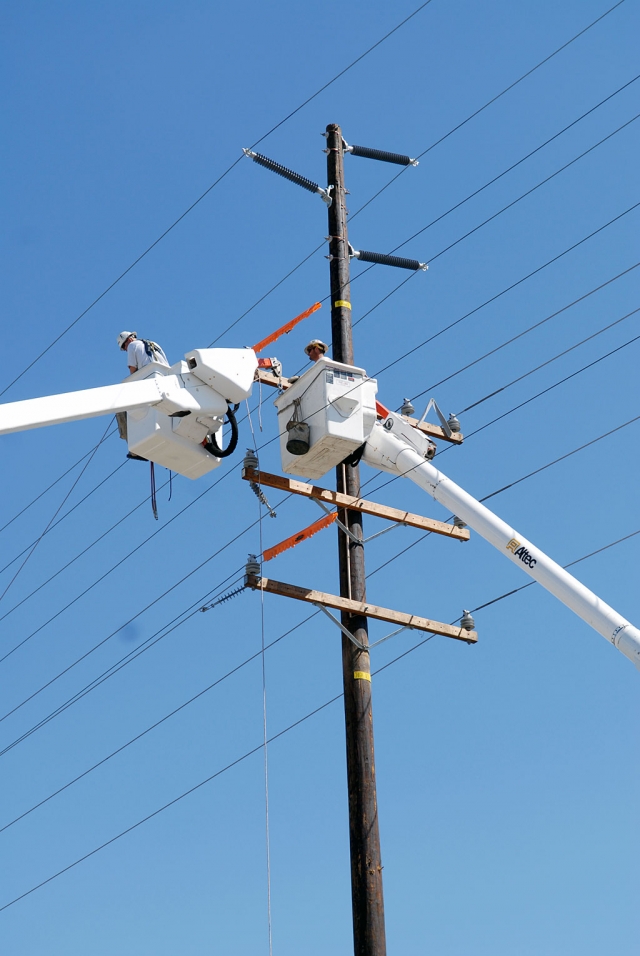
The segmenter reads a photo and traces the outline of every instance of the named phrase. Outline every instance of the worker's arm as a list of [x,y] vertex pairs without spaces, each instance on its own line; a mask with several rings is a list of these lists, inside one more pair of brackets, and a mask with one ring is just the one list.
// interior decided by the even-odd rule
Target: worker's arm
[[128,366],[130,373],[130,374],[134,374],[137,370],[137,368],[132,366]]

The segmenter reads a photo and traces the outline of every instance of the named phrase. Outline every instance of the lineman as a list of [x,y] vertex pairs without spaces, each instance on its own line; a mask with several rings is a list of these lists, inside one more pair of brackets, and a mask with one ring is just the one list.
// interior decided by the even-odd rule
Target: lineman
[[[169,365],[164,352],[160,346],[150,340],[139,340],[135,331],[122,331],[117,338],[117,342],[120,349],[127,352],[127,361],[130,375],[154,361],[167,367]],[[126,441],[128,437],[127,432],[127,417],[126,412],[118,412],[116,416],[120,437]],[[137,460],[147,460],[129,451],[126,457]]]
[[313,339],[307,345],[304,350],[307,355],[312,362],[317,362],[321,357],[327,353],[328,349],[328,345],[320,340],[318,339]]
[[137,339],[137,332],[122,331],[117,338],[117,342],[120,349],[127,352],[127,361],[130,373],[132,374],[141,368],[153,362],[168,366],[169,364],[165,354],[161,347],[151,340]]

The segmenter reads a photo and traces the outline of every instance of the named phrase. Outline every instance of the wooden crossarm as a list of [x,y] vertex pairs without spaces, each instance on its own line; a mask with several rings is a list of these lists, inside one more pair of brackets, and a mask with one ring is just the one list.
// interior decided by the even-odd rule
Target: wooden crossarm
[[292,493],[320,500],[336,507],[357,511],[394,521],[461,541],[469,541],[470,534],[468,529],[464,528],[408,512],[402,510],[313,485],[283,476],[275,475],[250,468],[244,468],[242,475],[244,479]]
[[360,602],[333,594],[305,588],[254,575],[245,575],[245,585],[255,590],[261,590],[313,604],[319,604],[345,612],[364,616],[470,643],[477,643],[477,632],[465,630],[459,627],[431,620],[404,612],[376,606],[367,602]]
[[278,388],[285,389],[290,386],[290,382],[288,378],[284,377],[279,377],[272,371],[268,369],[258,368],[256,372],[255,381]]

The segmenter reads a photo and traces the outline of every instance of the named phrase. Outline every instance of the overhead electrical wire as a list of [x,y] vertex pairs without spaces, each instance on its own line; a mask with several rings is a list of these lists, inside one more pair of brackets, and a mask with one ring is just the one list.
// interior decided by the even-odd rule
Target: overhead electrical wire
[[[244,158],[244,154],[240,154],[221,174],[166,230],[155,240],[101,293],[12,380],[0,393],[0,398],[15,384],[96,305],[183,220]],[[325,90],[334,83],[430,4],[430,0],[424,2],[348,65],[271,128],[251,145],[251,150],[268,137]],[[616,7],[612,8],[583,30],[582,34]]]
[[639,312],[640,307],[638,307],[619,318],[549,358],[486,395],[465,408],[456,414],[463,414],[475,408],[533,374],[583,345],[608,331]]
[[[97,491],[120,471],[124,467],[128,464],[129,460],[125,458],[118,466],[103,478],[66,512],[59,518],[55,521],[42,533],[41,537],[43,537],[51,532],[69,517]],[[34,539],[30,544],[25,547],[12,558],[0,570],[0,575],[10,567],[40,539]]]
[[[633,271],[640,266],[639,261],[575,299],[566,305],[526,328],[470,362],[459,368],[410,398],[414,400],[423,396],[434,389],[456,377],[463,372],[475,366],[504,348],[555,318],[582,301]],[[460,415],[469,410],[472,406],[459,411]]]
[[[420,153],[418,158],[422,157],[444,141],[559,53],[621,5],[621,0],[569,40],[543,59],[479,108]],[[505,175],[568,130],[637,80],[636,76],[580,116],[553,136],[534,149],[508,168],[441,215],[429,225],[433,225]],[[300,262],[235,320],[215,337],[209,347],[215,344],[313,256],[327,245],[323,242],[303,258]],[[406,166],[349,217],[349,221],[353,220],[400,176],[407,170]],[[371,266],[353,278],[358,278],[374,266]]]
[[[426,155],[494,103],[529,76],[567,47],[622,4],[617,3],[616,4],[565,43],[559,47],[495,96],[489,100],[425,149],[417,155],[416,159],[421,159]],[[408,167],[404,167],[385,184],[364,206],[360,207],[359,212],[376,199],[399,178],[402,174],[406,172]]]
[[[88,457],[89,457],[98,446],[94,446],[57,478],[46,488],[30,501],[17,513],[0,527],[0,534],[30,508],[65,477],[69,474]],[[105,437],[108,439],[116,432],[116,428]]]
[[[258,521],[254,521],[222,545],[211,555],[186,574],[170,587],[164,590],[133,616],[89,649],[31,694],[0,717],[0,723],[25,705],[87,658],[130,624],[136,620],[199,571],[211,561],[255,527]],[[292,496],[288,493],[278,503],[278,508]],[[215,590],[222,586],[229,579],[225,577],[225,582],[217,586]],[[238,572],[234,571],[229,578]]]
[[[640,118],[639,112],[623,124],[542,180],[476,226],[435,254],[429,257],[429,263],[431,263],[492,221],[506,211],[569,168]],[[395,252],[424,232],[430,226],[428,225],[419,230],[392,251]]]
[[[637,203],[620,214],[582,239],[525,276],[513,283],[505,289],[490,298],[479,306],[467,313],[407,352],[387,365],[373,375],[374,377],[382,373],[446,331],[478,311],[501,296],[562,257],[630,212],[636,208],[640,203]],[[33,632],[32,632],[10,651],[2,657],[0,657],[0,664],[4,660],[41,630],[83,596],[110,573],[126,560],[163,529],[163,528],[158,529],[143,542],[134,549],[119,562],[111,568],[84,591]],[[208,489],[176,515],[166,524],[169,524],[183,513],[204,495],[228,475],[232,473],[231,470],[224,475]],[[273,441],[278,440],[278,435],[260,447],[264,448]]]
[[482,303],[408,350],[388,364],[377,371],[374,375],[379,375],[422,348],[440,336],[501,297],[559,260],[633,211],[640,207],[640,202],[636,202],[610,220],[541,265],[505,288]]
[[538,392],[534,395],[515,406],[488,422],[472,431],[466,434],[466,438],[473,436],[494,424],[502,420],[537,399],[582,373],[596,366],[601,362],[640,340],[640,334],[639,334],[616,348],[604,354],[554,383]]
[[[568,163],[564,165],[558,170],[525,192],[478,225],[450,244],[430,258],[430,261],[433,261],[471,235],[495,219],[504,212],[511,208],[517,203],[545,184],[588,154],[628,126],[637,119],[640,118],[640,113],[639,113],[612,132],[584,151]],[[353,324],[355,326],[373,311],[407,282],[413,275],[413,274],[402,280],[398,286],[397,286],[378,303]],[[400,245],[395,247],[394,252],[430,227],[431,223],[424,227],[408,239],[403,241]],[[10,587],[14,579],[12,579],[4,593],[6,594],[6,590]],[[41,539],[42,535],[36,542],[36,545]],[[45,534],[49,528],[48,528],[42,533]],[[4,595],[4,594],[0,597],[0,601]],[[0,617],[0,621],[4,618]],[[37,592],[33,591],[32,594]]]
[[100,440],[76,477],[51,518],[38,538],[29,546],[28,553],[24,560],[0,595],[0,602],[2,601],[32,556],[45,535],[50,531],[58,515],[73,492],[92,461],[100,446],[106,439],[112,424],[110,420]]
[[[155,810],[109,839],[74,861],[56,872],[46,879],[40,882],[0,907],[0,912],[8,908],[49,883],[112,844],[123,837],[184,799],[204,786],[250,757],[251,756],[263,750],[264,745],[262,741],[260,744],[246,752],[214,773]],[[336,702],[342,698],[343,693],[336,695],[302,717],[288,725],[280,731],[274,734],[269,737],[267,742],[269,745]],[[432,635],[422,640],[417,644],[403,652],[395,658],[371,672],[373,677],[392,666],[431,640],[436,635]],[[640,528],[639,530],[601,548],[570,563],[567,567],[586,559],[591,556],[599,553],[640,533]],[[506,598],[518,591],[511,591],[473,610],[474,611]],[[53,794],[37,805],[39,806],[57,794]],[[531,582],[516,590],[521,590],[536,582]],[[100,763],[110,759],[110,755]],[[83,776],[87,773],[91,772],[91,767]],[[32,811],[28,810],[23,816]],[[15,822],[23,817],[18,817]],[[171,715],[167,715],[166,719]],[[134,743],[133,739],[130,743]],[[71,782],[67,785],[71,786]]]
[[[0,751],[0,757],[12,749],[66,710],[143,653],[150,648],[179,625],[174,623],[186,614],[190,615],[179,623],[184,623],[196,613],[203,599],[201,598],[171,621],[160,628],[149,638],[119,661],[112,665],[100,675],[71,697],[48,715],[42,719]],[[570,451],[501,488],[478,500],[483,502],[548,469],[630,425],[640,420],[640,415],[631,419]],[[432,532],[427,532],[367,574],[367,579],[373,576],[426,539],[431,536]],[[226,582],[238,572],[234,571],[213,590],[217,591],[225,585],[225,589],[233,585]],[[380,487],[384,487],[394,481],[398,480],[399,476],[395,476]],[[190,572],[187,577],[199,570],[202,565]],[[374,480],[363,483],[363,488]],[[197,610],[191,613],[192,609],[198,605]],[[175,589],[181,581],[170,590]],[[292,496],[288,494],[284,500]],[[281,507],[282,501],[276,506]],[[255,526],[255,521],[250,527]],[[231,542],[223,547],[228,547]],[[212,558],[208,558],[205,564]],[[309,616],[305,621],[310,620]]]
[[[635,82],[640,78],[640,74],[637,75],[600,101],[588,110],[583,113],[569,124],[539,145],[517,161],[477,189],[443,213],[420,230],[421,233],[443,219],[452,212],[460,207],[494,183],[525,161],[561,135],[566,132],[592,113]],[[291,270],[255,302],[228,327],[221,333],[210,343],[209,347],[213,346],[218,340],[247,315],[281,285],[303,265],[307,261],[317,252],[321,250],[324,246],[324,242],[323,242],[313,250]],[[380,193],[378,193],[369,200],[353,214],[350,216],[350,220],[355,218],[373,199]],[[367,268],[352,278],[354,279],[359,278],[364,274],[369,271],[371,267]],[[361,321],[375,309],[372,309],[364,315],[360,317],[354,325],[358,324]],[[41,497],[39,494],[24,510],[23,511]],[[16,515],[13,519],[0,529],[0,532],[17,517]],[[404,285],[411,276],[401,282],[400,286]],[[514,84],[510,85],[503,93],[511,89]],[[483,109],[492,102],[494,102],[496,98],[487,103]],[[433,146],[427,149],[420,155],[424,155],[424,153],[429,151]],[[547,61],[548,57],[538,65],[538,66]],[[521,79],[522,79],[530,73],[526,73]],[[330,298],[330,295],[324,298],[326,299]],[[470,118],[478,114],[475,113]],[[397,177],[390,181],[393,182]],[[468,120],[464,120],[465,124]],[[453,131],[460,127],[456,127]],[[578,33],[574,39],[579,35]],[[385,191],[383,189],[379,192]],[[410,241],[409,239],[404,242]],[[49,488],[53,487],[52,484]],[[558,48],[563,49],[564,47]],[[390,295],[394,293],[389,293]],[[519,80],[516,83],[521,81]],[[443,141],[441,140],[437,142]]]
[[[508,286],[411,349],[376,372],[373,377],[381,374],[441,335],[538,273],[607,228],[638,207],[640,203],[636,203],[600,227],[570,246],[535,269]],[[58,616],[120,565],[163,529],[228,475],[230,470],[192,502],[174,516],[167,524],[157,530],[103,575],[87,589],[55,615],[26,637],[7,654],[0,658],[0,663]],[[387,294],[386,299],[403,285],[408,280],[404,280],[391,293]],[[125,519],[119,519],[114,528]],[[272,441],[279,440],[277,435]],[[412,272],[408,278],[414,277]],[[264,443],[261,447],[267,447]],[[142,503],[135,507],[141,507]]]
[[[262,656],[262,648],[237,665],[174,709],[90,767],[6,824],[0,827],[0,833],[12,826],[101,766],[193,703],[248,665]],[[270,649],[293,632],[306,623],[319,612],[315,612],[307,617],[265,646],[265,650]],[[185,618],[177,627],[186,622]]]
[[[150,245],[43,350],[0,392],[0,398],[55,345],[143,259],[223,180],[244,157],[240,156],[224,170],[222,174]],[[615,4],[509,85],[420,153],[419,158],[425,155],[533,73],[593,27],[625,2],[625,0],[619,0]],[[322,92],[336,81],[412,18],[432,1],[427,0],[389,32],[309,97],[251,145],[251,150],[264,140]],[[371,202],[398,177],[396,176],[381,190],[372,197],[365,205]],[[239,318],[242,318],[282,282],[280,282]],[[233,322],[215,341],[237,324]],[[303,265],[304,259],[292,272]],[[314,250],[308,258],[318,250]]]
[[[84,593],[87,593],[85,592],[83,592],[83,594],[78,596],[78,598],[74,599],[74,602],[70,602],[72,603],[75,603],[75,599],[76,600],[83,596]],[[162,530],[162,529],[158,529],[158,531],[154,532],[155,533],[149,537],[154,537],[155,534],[159,533],[160,530]],[[217,484],[220,482],[216,482],[215,484],[208,489],[207,490],[207,491],[212,490],[213,486],[214,488],[216,483]],[[30,634],[25,640],[25,641],[28,640],[34,634]],[[271,442],[272,441],[276,439],[271,439],[270,441],[265,444],[270,444]],[[219,481],[224,480],[222,479],[226,476],[222,476],[219,480]],[[139,544],[138,548],[134,549],[134,551],[139,550],[137,549],[141,546]],[[173,517],[177,517],[182,513],[181,511],[178,515],[177,515]],[[227,475],[231,473],[232,472],[226,472]],[[91,586],[93,586],[99,582],[94,582],[94,585]],[[54,615],[57,616],[62,612],[58,612],[58,615]],[[615,221],[617,220],[611,220],[611,222]],[[135,552],[130,552],[130,554],[134,553]],[[204,495],[207,492],[203,492]],[[195,503],[195,501],[191,503],[191,504]],[[103,575],[104,578],[107,575]],[[8,652],[11,653],[13,653],[13,651]],[[196,501],[200,499],[195,499]],[[198,496],[201,497],[202,497],[202,495]],[[66,608],[62,609],[65,610],[66,610]],[[616,217],[616,219],[618,218],[620,217]],[[600,228],[604,228],[606,227],[602,227]],[[186,510],[186,508],[182,510]],[[69,606],[71,605],[67,605],[67,607]],[[17,647],[13,649],[17,649]],[[572,248],[576,247],[574,246],[575,247],[570,247]],[[189,506],[186,507],[190,507],[190,504]],[[146,543],[146,540],[145,542],[142,543]],[[127,557],[130,556],[129,554]],[[122,560],[126,560],[126,557],[125,559]],[[102,577],[101,579],[98,580],[102,580]],[[53,619],[52,617],[51,621]],[[41,629],[40,627],[39,631]],[[24,642],[24,641],[22,642],[23,644]],[[636,207],[631,207],[634,208]],[[599,231],[601,230],[596,230]],[[585,240],[580,240],[583,241]],[[556,260],[551,260],[554,261]],[[173,520],[175,519],[170,519]],[[150,539],[145,539],[148,540]],[[45,622],[48,623],[50,622]],[[38,632],[33,632],[36,633]],[[20,646],[22,645],[17,645]]]
[[[629,537],[631,537],[634,535],[629,535],[622,539],[619,539],[619,541],[625,540]],[[613,546],[613,544],[618,543],[620,542],[614,542],[610,545],[605,546],[605,548]],[[576,563],[581,560],[584,560],[584,558],[580,559],[576,559],[578,560],[576,562],[572,562],[572,563]],[[596,552],[592,552],[592,554],[600,553],[597,550]],[[635,532],[632,534],[636,534],[639,532]],[[499,598],[495,600],[499,600],[502,598]],[[619,426],[620,428],[625,426],[623,425],[624,426]],[[604,548],[603,549],[598,549],[601,550],[605,550]],[[525,587],[527,586],[531,586],[529,585],[525,585]],[[545,467],[549,467],[547,466],[542,466]],[[518,479],[521,480],[525,480],[523,479]],[[624,424],[628,424],[630,423],[626,423]],[[604,437],[606,436],[602,436],[600,437]],[[507,486],[505,487],[509,487],[511,486]],[[8,904],[6,905],[10,905],[12,904]],[[572,452],[573,453],[568,453],[570,454],[574,453]],[[531,373],[526,373],[529,374]],[[582,446],[585,447],[587,446]],[[584,556],[587,557],[589,556]],[[632,341],[634,341],[633,339]],[[577,374],[576,372],[575,374]],[[484,427],[486,427],[485,425]],[[596,440],[598,440],[597,438]],[[563,457],[565,457],[564,455]],[[541,468],[540,470],[542,470]],[[259,747],[258,749],[260,749]]]

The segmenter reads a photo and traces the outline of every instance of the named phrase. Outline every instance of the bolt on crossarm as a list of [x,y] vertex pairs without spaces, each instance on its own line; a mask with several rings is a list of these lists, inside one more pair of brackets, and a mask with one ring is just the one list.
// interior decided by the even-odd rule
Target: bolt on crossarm
[[[354,635],[362,650],[343,635],[342,650],[347,762],[354,944],[354,956],[385,956],[386,948],[381,860],[376,789],[368,632],[366,617],[342,614],[342,624]],[[346,364],[354,365],[351,316],[349,251],[345,194],[342,133],[339,125],[331,124],[326,128],[328,188],[333,201],[328,209],[333,359]],[[338,528],[340,595],[363,602],[366,598],[362,514],[354,511],[345,511],[339,516],[354,537],[350,538]],[[337,488],[339,492],[360,497],[359,465],[340,464],[337,468]]]

